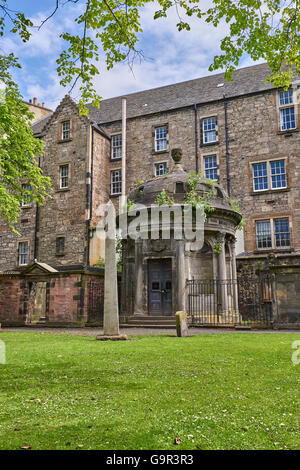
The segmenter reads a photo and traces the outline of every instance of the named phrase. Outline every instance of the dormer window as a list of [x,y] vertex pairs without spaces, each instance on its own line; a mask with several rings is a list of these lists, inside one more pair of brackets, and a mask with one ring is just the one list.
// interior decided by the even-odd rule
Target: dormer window
[[67,120],[62,122],[62,140],[69,140],[71,137],[71,125],[70,120]]

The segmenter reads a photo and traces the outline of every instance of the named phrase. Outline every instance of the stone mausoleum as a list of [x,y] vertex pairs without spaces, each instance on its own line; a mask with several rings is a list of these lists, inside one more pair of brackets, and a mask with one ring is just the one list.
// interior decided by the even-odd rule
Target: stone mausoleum
[[[170,225],[170,239],[164,239],[161,232],[167,228],[161,216],[157,229],[158,239],[151,238],[150,233],[145,238],[145,231],[149,231],[149,225],[142,227],[140,237],[136,239],[127,239],[124,246],[123,261],[123,274],[122,313],[137,316],[172,316],[176,311],[189,310],[187,296],[186,281],[195,278],[209,281],[218,280],[218,285],[221,290],[221,313],[238,315],[237,295],[234,287],[227,291],[227,284],[233,287],[236,277],[235,242],[236,228],[241,219],[241,215],[233,210],[224,190],[217,183],[212,186],[210,180],[201,177],[196,187],[196,194],[201,197],[213,193],[210,202],[212,209],[206,217],[204,225],[204,234],[203,241],[192,242],[186,239],[184,229],[182,239],[177,239],[174,235],[176,228],[174,224],[174,217],[169,217]],[[145,206],[140,211],[147,211],[150,219],[151,210],[157,202],[157,198],[162,194],[169,200],[174,202],[171,207],[174,214],[180,209],[179,213],[183,214],[189,188],[188,175],[180,164],[180,151],[174,149],[172,153],[175,164],[174,170],[163,177],[153,178],[140,185],[129,195],[129,199],[135,204]],[[198,298],[213,310],[215,291],[212,284],[210,290]],[[137,211],[133,209],[133,214],[137,217]]]

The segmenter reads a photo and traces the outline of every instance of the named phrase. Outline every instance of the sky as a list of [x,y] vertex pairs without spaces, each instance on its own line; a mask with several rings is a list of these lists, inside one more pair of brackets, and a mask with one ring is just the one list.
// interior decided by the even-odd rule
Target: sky
[[[142,22],[143,32],[140,37],[138,48],[143,51],[145,59],[141,61],[136,60],[131,71],[127,63],[117,64],[113,69],[107,70],[104,62],[100,63],[100,75],[95,78],[95,85],[98,92],[103,98],[108,98],[205,76],[210,74],[208,69],[213,60],[214,55],[220,53],[219,45],[221,40],[226,34],[226,26],[221,26],[217,29],[196,18],[188,19],[191,26],[191,31],[178,32],[176,25],[178,21],[176,11],[171,11],[166,19],[153,20],[153,16],[156,9],[155,3],[146,7],[142,14]],[[0,54],[14,52],[18,56],[23,69],[13,75],[26,102],[36,96],[39,103],[44,102],[48,108],[55,109],[64,95],[70,91],[69,87],[64,88],[60,85],[56,70],[56,60],[64,46],[64,41],[58,36],[63,32],[67,31],[74,34],[82,34],[81,28],[74,21],[84,6],[84,0],[80,0],[75,4],[69,4],[60,9],[39,31],[35,28],[29,42],[24,43],[13,34],[9,32],[0,42]],[[14,10],[22,11],[37,25],[50,14],[56,4],[56,0],[7,0],[8,6]],[[241,67],[247,66],[253,63],[246,55],[240,63]],[[79,99],[78,90],[74,89],[72,96],[75,100]],[[205,5],[211,0],[201,0]]]

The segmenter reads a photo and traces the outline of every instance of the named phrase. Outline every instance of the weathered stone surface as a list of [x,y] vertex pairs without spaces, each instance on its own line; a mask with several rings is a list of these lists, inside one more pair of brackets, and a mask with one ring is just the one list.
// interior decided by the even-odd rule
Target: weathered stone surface
[[[204,172],[204,156],[217,155],[220,184],[227,189],[225,116],[223,94],[227,95],[229,173],[231,197],[236,200],[247,220],[245,231],[245,255],[243,260],[237,259],[242,272],[254,273],[260,266],[257,262],[265,264],[265,252],[256,250],[255,220],[289,216],[291,231],[291,249],[274,250],[275,264],[298,264],[300,254],[300,194],[299,190],[300,158],[299,150],[300,106],[295,106],[297,129],[281,133],[278,106],[278,92],[269,85],[256,87],[254,83],[246,83],[250,75],[263,84],[263,66],[238,72],[237,77],[243,76],[242,82],[232,82],[219,89],[216,85],[221,78],[213,77],[201,79],[211,85],[199,89],[201,96],[195,93],[193,102],[188,103],[180,91],[184,85],[174,86],[168,96],[169,87],[147,93],[152,102],[142,102],[143,95],[139,95],[134,116],[128,106],[127,137],[127,171],[126,192],[130,192],[139,179],[146,180],[155,175],[155,163],[166,162],[169,170],[174,168],[170,153],[173,148],[181,148],[183,156],[182,167],[188,171],[195,171],[195,154],[199,154],[199,169]],[[29,264],[33,261],[36,253],[38,260],[56,267],[83,266],[97,262],[103,248],[95,235],[95,228],[100,219],[96,212],[98,205],[109,201],[110,189],[110,171],[121,168],[121,160],[111,160],[109,135],[121,132],[121,120],[102,120],[92,134],[92,122],[79,115],[75,104],[66,96],[53,115],[36,125],[37,135],[45,141],[45,153],[41,160],[41,167],[45,174],[51,177],[53,185],[52,195],[39,210],[37,218],[35,204],[22,209],[22,214],[16,227],[22,237],[16,236],[5,223],[0,222],[0,272],[15,271],[18,267],[18,242],[29,241]],[[15,324],[24,324],[32,298],[23,281],[16,277],[0,279],[0,318],[3,323],[8,320]],[[55,292],[55,315],[49,309],[49,318],[53,315],[51,321],[60,321],[53,316],[62,317],[64,322],[75,321],[80,324],[83,318],[87,318],[88,290],[83,294],[68,287],[65,280],[50,288]],[[252,162],[286,158],[287,189],[253,192]],[[217,116],[218,141],[205,145],[201,140],[201,118]],[[154,152],[154,127],[167,124],[168,130],[168,140],[166,152]],[[59,187],[59,165],[70,164],[70,188],[62,191]],[[60,141],[59,132],[61,121],[71,118],[72,124],[71,140],[64,142]],[[189,275],[211,277],[213,272],[211,264],[204,262],[201,273],[194,267],[198,264],[192,262]],[[65,237],[65,253],[56,254],[56,237]],[[133,310],[134,291],[126,301],[126,308]],[[119,100],[107,101],[100,110],[104,112],[110,102],[115,108]],[[121,108],[105,115],[119,119]],[[197,106],[198,115],[196,124],[193,103],[202,103]],[[133,269],[129,266],[125,274],[129,280]],[[118,196],[111,200],[118,206]],[[97,318],[96,325],[102,320]]]
[[187,316],[186,312],[182,311],[178,311],[175,315],[176,321],[176,326],[177,336],[180,337],[185,337],[189,336],[188,325],[187,320]]
[[119,341],[128,340],[128,339],[127,335],[121,334],[117,334],[119,335],[98,335],[96,336],[96,340],[105,341]]
[[[104,278],[103,273],[96,274],[76,273],[58,273],[44,277],[38,276],[31,278],[22,275],[12,278],[8,275],[0,277],[0,322],[6,326],[15,326],[35,323],[43,319],[46,326],[65,326],[69,325],[80,326],[87,324],[95,326],[103,326],[103,318]],[[39,303],[38,289],[42,287],[46,289],[44,303]]]

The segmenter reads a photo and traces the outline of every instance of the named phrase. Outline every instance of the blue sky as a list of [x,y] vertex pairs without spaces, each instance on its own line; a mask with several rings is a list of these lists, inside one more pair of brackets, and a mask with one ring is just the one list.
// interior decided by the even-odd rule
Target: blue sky
[[[192,27],[190,32],[178,32],[176,27],[177,16],[175,11],[171,11],[167,19],[153,20],[153,15],[156,9],[154,3],[145,9],[142,15],[142,23],[143,31],[138,48],[142,50],[146,58],[143,62],[136,61],[132,72],[127,64],[119,64],[107,72],[104,63],[100,64],[100,74],[95,81],[98,92],[103,98],[107,98],[204,76],[209,74],[208,69],[214,55],[218,53],[220,40],[226,33],[224,26],[216,29],[196,19],[189,20]],[[63,41],[59,38],[59,34],[64,31],[80,34],[80,30],[74,21],[83,7],[85,0],[81,0],[76,4],[72,4],[65,6],[50,20],[43,27],[40,31],[35,30],[29,42],[24,44],[12,34],[8,34],[0,43],[1,53],[13,52],[19,58],[23,69],[14,76],[26,101],[36,96],[39,102],[45,102],[47,107],[54,109],[62,98],[70,90],[60,86],[56,71],[56,65],[55,61],[63,47]],[[55,0],[8,0],[8,6],[12,9],[24,11],[37,24],[51,12],[56,2]],[[246,66],[252,63],[246,56],[240,66]],[[78,99],[78,89],[72,93],[73,99]],[[202,1],[208,4],[209,0]]]

